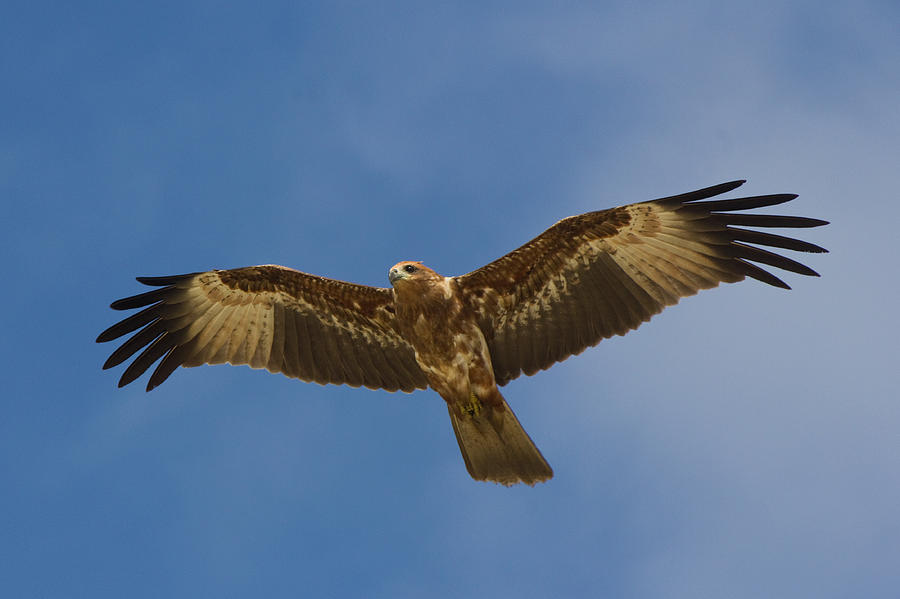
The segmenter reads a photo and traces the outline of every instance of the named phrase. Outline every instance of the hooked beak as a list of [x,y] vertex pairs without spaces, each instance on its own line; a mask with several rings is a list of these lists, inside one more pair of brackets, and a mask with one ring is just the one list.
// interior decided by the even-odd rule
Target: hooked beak
[[389,271],[389,280],[392,285],[399,279],[405,278],[406,273],[399,269],[395,268],[391,268]]

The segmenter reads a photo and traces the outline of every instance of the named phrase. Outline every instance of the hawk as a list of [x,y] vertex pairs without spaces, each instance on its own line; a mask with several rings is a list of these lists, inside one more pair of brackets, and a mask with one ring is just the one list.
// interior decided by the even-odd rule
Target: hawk
[[703,201],[735,189],[745,181],[734,181],[688,193],[565,218],[519,248],[468,274],[446,278],[418,261],[401,261],[389,269],[390,288],[372,287],[316,276],[274,264],[160,277],[137,277],[138,281],[157,289],[112,302],[111,309],[124,310],[143,308],[99,334],[98,343],[133,334],[105,361],[104,370],[120,364],[140,352],[120,376],[119,387],[132,382],[159,360],[147,383],[148,391],[165,381],[177,367],[224,363],[262,368],[306,381],[409,392],[430,387],[444,399],[467,470],[474,479],[510,485],[522,482],[531,485],[552,478],[552,469],[522,427],[498,388],[523,374],[532,375],[615,335],[624,335],[684,296],[749,277],[788,290],[789,286],[757,263],[805,275],[819,276],[807,266],[759,246],[815,253],[827,251],[816,245],[754,228],[807,228],[828,224],[818,219],[750,213],[746,210],[782,204],[798,196],[781,194]]

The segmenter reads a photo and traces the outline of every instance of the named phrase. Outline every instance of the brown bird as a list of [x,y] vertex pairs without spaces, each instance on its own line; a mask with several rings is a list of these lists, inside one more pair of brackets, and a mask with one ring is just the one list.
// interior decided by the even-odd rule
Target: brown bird
[[531,375],[612,336],[627,333],[679,299],[723,283],[737,282],[748,276],[787,290],[789,286],[753,262],[815,277],[817,273],[798,262],[755,246],[766,246],[805,252],[826,252],[821,246],[744,227],[817,227],[827,222],[811,218],[750,214],[746,210],[785,203],[797,197],[789,193],[700,202],[738,187],[745,181],[734,181],[689,193],[565,218],[516,250],[466,275],[446,278],[419,262],[401,261],[388,271],[392,288],[377,288],[311,275],[275,264],[163,277],[138,277],[139,282],[160,288],[111,303],[113,310],[144,308],[101,333],[96,341],[105,342],[138,331],[110,355],[103,368],[115,367],[143,349],[121,376],[119,387],[134,381],[161,357],[146,386],[149,391],[164,381],[177,367],[219,363],[244,364],[308,381],[408,392],[431,387],[445,400],[465,465],[473,478],[509,485],[521,482],[531,485],[551,478],[554,472],[524,430],[497,388],[522,374]]

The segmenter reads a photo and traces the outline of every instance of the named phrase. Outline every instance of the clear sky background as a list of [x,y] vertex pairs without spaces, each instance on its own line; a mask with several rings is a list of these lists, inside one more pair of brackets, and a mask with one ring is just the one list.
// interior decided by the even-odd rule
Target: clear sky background
[[[900,5],[889,1],[620,3],[237,3],[5,2],[0,20],[0,184],[4,332],[0,340],[4,385],[0,423],[0,587],[8,597],[209,597],[218,596],[403,597],[895,597],[900,584],[900,398],[898,392],[897,178],[900,152]],[[461,460],[442,400],[430,390],[409,395],[309,384],[242,367],[181,368],[157,391],[144,393],[145,378],[122,390],[100,366],[114,346],[94,344],[95,336],[119,317],[107,304],[144,290],[132,277],[272,263],[366,284],[387,286],[387,267],[402,259],[422,260],[444,274],[466,273],[518,246],[564,216],[677,193],[737,178],[749,178],[741,194],[800,193],[782,212],[831,220],[832,226],[800,233],[833,253],[800,256],[822,279],[785,274],[790,293],[751,280],[690,297],[636,331],[504,388],[506,397],[557,473],[549,484],[511,489],[471,481]]]

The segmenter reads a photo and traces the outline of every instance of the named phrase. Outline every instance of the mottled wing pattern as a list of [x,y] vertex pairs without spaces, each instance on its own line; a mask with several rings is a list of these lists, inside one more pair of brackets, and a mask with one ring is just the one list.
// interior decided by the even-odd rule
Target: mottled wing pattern
[[796,261],[750,244],[808,252],[826,252],[823,248],[799,240],[741,227],[816,227],[827,223],[818,219],[745,213],[740,211],[785,203],[797,197],[791,193],[702,202],[697,202],[738,188],[744,181],[736,181],[684,194],[571,217],[563,220],[517,250],[457,280],[478,315],[489,344],[497,383],[502,385],[524,373],[530,375],[614,335],[624,335],[679,299],[725,282],[737,282],[748,276],[788,290],[788,285],[753,262],[817,277],[817,273]]
[[407,391],[427,387],[427,380],[417,365],[410,345],[400,337],[394,320],[391,291],[311,275],[280,266],[268,265],[164,277],[139,277],[139,282],[160,288],[114,302],[111,307],[118,310],[145,308],[102,332],[96,341],[105,342],[138,331],[110,355],[103,369],[116,366],[142,350],[121,376],[119,387],[132,382],[162,357],[147,384],[148,391],[163,382],[177,367],[221,363],[244,364],[308,381]]

